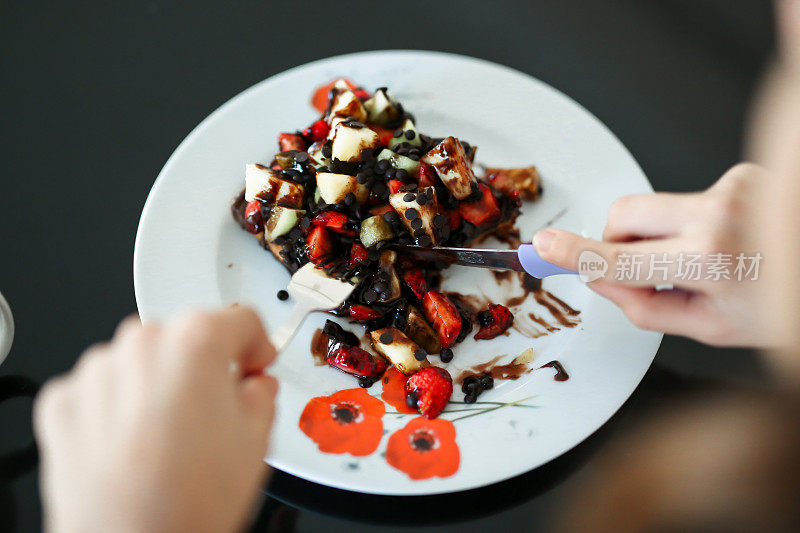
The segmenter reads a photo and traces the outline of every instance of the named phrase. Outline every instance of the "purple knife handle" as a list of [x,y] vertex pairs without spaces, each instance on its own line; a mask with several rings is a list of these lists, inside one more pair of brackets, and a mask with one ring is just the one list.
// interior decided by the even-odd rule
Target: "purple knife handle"
[[549,276],[563,274],[578,274],[575,271],[560,267],[541,258],[532,244],[524,244],[518,247],[518,257],[521,264],[525,271],[534,277],[541,279]]

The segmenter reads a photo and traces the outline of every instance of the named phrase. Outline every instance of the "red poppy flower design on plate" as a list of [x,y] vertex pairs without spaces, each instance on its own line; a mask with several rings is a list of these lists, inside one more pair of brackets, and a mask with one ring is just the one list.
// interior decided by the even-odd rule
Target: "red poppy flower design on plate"
[[419,417],[411,420],[406,426],[392,434],[388,441],[386,452],[386,460],[392,466],[404,472],[413,480],[427,479],[433,477],[447,477],[456,473],[459,467],[460,459],[460,453],[456,441],[456,432],[453,423],[442,418],[430,419]]
[[299,425],[300,429],[317,444],[320,451],[335,454],[348,453],[355,456],[365,456],[374,452],[380,443],[383,432],[382,418],[385,413],[384,403],[368,394],[363,388],[343,390],[329,396],[312,398],[306,406],[300,418]]

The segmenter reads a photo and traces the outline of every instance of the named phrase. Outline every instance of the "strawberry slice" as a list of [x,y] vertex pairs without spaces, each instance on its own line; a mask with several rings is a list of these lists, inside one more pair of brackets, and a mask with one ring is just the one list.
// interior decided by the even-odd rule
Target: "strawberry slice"
[[404,190],[404,186],[403,182],[397,179],[391,179],[386,182],[387,187],[388,187],[391,194],[395,194]]
[[387,213],[395,210],[389,205],[379,205],[374,207],[369,210],[370,214],[375,215],[382,216]]
[[461,316],[455,306],[449,298],[441,292],[433,291],[429,291],[424,294],[423,306],[426,317],[433,325],[439,337],[441,343],[444,348],[449,348],[454,344],[460,332],[462,324]]
[[364,305],[358,304],[352,304],[349,309],[349,313],[352,319],[359,321],[373,320],[379,318],[383,315],[372,308]]
[[302,136],[298,134],[280,133],[278,139],[280,151],[286,151],[291,150],[302,151],[306,151],[306,144]]
[[366,264],[368,257],[368,251],[362,244],[358,243],[353,243],[352,247],[351,247],[348,265],[351,268],[359,264]]
[[350,223],[346,214],[335,211],[325,211],[316,215],[312,220],[312,224],[315,226],[322,226],[335,233],[350,236],[355,236],[355,230]]
[[258,199],[247,203],[244,213],[244,217],[247,224],[247,231],[254,234],[258,233],[264,230],[263,217],[260,210],[261,205]]
[[424,298],[427,288],[426,280],[423,271],[419,268],[412,268],[404,271],[403,274],[403,280],[420,300]]
[[477,340],[486,340],[495,338],[507,330],[513,324],[514,318],[508,307],[497,304],[488,304],[488,310],[479,312],[477,318],[480,327],[479,331],[473,336]]
[[314,143],[326,139],[330,131],[330,127],[328,123],[321,119],[320,119],[307,128],[302,132],[303,136],[310,138]]
[[446,212],[446,216],[448,217],[448,225],[450,230],[454,231],[459,228],[461,224],[462,218],[458,210],[451,210]]
[[430,186],[434,186],[436,183],[437,176],[436,172],[432,166],[426,163],[420,163],[418,173],[418,185],[420,189],[423,189]]
[[443,410],[449,401],[453,391],[452,378],[446,369],[430,366],[415,373],[408,378],[405,388],[407,405],[411,407],[415,405],[422,416],[429,419],[436,418]]
[[380,126],[374,125],[368,126],[379,135],[379,144],[382,146],[387,146],[394,135],[394,129],[390,129],[384,128]]
[[324,226],[314,226],[309,233],[306,239],[307,247],[307,256],[312,263],[319,265],[323,263],[332,253],[334,248],[331,236]]
[[459,214],[467,221],[477,226],[492,222],[498,218],[501,214],[498,203],[493,193],[489,187],[484,184],[478,184],[482,195],[477,201],[472,202],[462,201],[458,207]]
[[384,359],[375,357],[361,348],[353,346],[349,346],[335,343],[327,356],[327,361],[329,365],[346,373],[360,377],[368,378],[382,375],[388,366],[388,364]]
[[489,177],[489,182],[492,186],[494,188],[503,194],[515,199],[520,199],[520,193],[515,183],[508,173],[501,171],[493,173]]
[[[336,78],[330,82],[317,88],[314,92],[311,101],[312,106],[322,113],[326,110],[328,103],[330,90],[338,79],[343,79],[348,86],[354,91],[359,90],[358,86],[354,84],[351,80],[344,78]],[[356,92],[357,97],[359,93]]]

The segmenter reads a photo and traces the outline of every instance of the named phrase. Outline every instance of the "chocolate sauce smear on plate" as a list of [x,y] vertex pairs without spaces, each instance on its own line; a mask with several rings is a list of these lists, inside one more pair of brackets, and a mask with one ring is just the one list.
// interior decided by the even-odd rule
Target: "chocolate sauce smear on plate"
[[569,375],[568,374],[560,362],[556,360],[547,363],[541,366],[540,368],[550,367],[554,368],[556,372],[554,376],[554,381],[565,381],[569,379]]
[[481,376],[486,374],[490,374],[494,380],[515,380],[525,374],[532,372],[533,369],[526,363],[516,363],[512,362],[504,365],[497,365],[497,363],[504,355],[499,355],[485,363],[479,364],[461,372],[455,379],[455,383],[459,385],[463,383],[466,378],[473,376]]

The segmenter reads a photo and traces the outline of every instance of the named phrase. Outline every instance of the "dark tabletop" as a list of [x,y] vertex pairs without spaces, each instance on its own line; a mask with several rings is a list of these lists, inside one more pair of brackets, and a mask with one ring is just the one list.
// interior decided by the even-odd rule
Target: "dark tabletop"
[[[200,120],[230,97],[258,81],[296,65],[327,56],[370,49],[401,48],[440,50],[484,58],[530,73],[576,99],[609,126],[636,157],[657,190],[689,191],[706,187],[739,158],[746,105],[772,49],[771,8],[766,0],[641,0],[401,2],[214,2],[198,0],[182,4],[158,1],[116,2],[0,3],[0,288],[15,313],[17,332],[12,352],[0,369],[0,399],[14,391],[32,394],[35,384],[69,368],[86,345],[110,336],[119,319],[136,310],[132,281],[133,244],[140,213],[153,180],[175,147]],[[569,491],[580,484],[598,451],[620,430],[647,416],[651,404],[679,392],[760,383],[765,374],[752,352],[709,348],[683,339],[666,337],[650,372],[632,398],[611,422],[580,446],[546,466],[494,486],[451,495],[408,499],[357,495],[323,487],[277,472],[256,518],[257,531],[353,531],[384,531],[402,524],[427,524],[429,531],[483,531],[488,527],[542,529]],[[0,404],[0,530],[36,531],[41,527],[34,449],[31,445],[30,400],[22,397]]]

